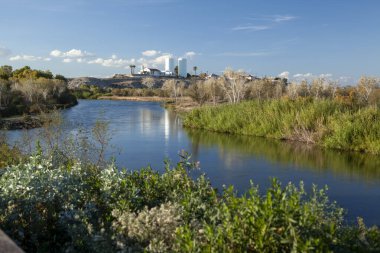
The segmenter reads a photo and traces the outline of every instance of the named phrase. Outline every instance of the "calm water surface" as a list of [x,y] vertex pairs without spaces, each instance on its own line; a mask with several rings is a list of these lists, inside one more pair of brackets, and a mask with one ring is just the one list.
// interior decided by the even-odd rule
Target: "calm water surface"
[[[155,169],[162,171],[164,167],[163,159],[168,158],[174,162],[179,160],[178,154],[181,149],[193,154],[193,158],[201,163],[201,171],[206,173],[216,188],[225,185],[233,185],[242,194],[250,185],[251,179],[263,189],[269,185],[269,179],[275,177],[285,184],[290,181],[297,183],[302,180],[308,188],[314,183],[321,187],[328,185],[329,189],[328,194],[330,198],[337,201],[339,205],[347,209],[347,218],[353,222],[357,216],[364,217],[367,224],[380,224],[380,156],[375,156],[331,150],[325,150],[309,147],[303,144],[298,144],[282,142],[260,138],[212,133],[204,131],[197,131],[184,129],[179,118],[173,113],[162,108],[159,103],[149,102],[80,100],[79,105],[63,112],[65,120],[71,122],[69,129],[75,132],[79,126],[89,129],[93,126],[95,121],[100,118],[108,120],[112,138],[111,143],[117,151],[112,154],[116,159],[118,165],[130,169],[136,169],[150,165]],[[21,131],[10,131],[11,140],[21,136]]]

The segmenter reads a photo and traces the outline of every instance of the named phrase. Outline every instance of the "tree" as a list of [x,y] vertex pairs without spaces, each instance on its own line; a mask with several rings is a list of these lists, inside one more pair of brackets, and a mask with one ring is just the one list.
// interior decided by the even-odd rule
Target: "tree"
[[67,80],[63,75],[57,74],[55,75],[55,79],[65,81],[63,82],[67,82]]
[[174,97],[176,102],[177,102],[177,99],[180,92],[179,85],[178,81],[174,79],[169,79],[165,81],[162,87],[162,91],[163,90],[168,93],[170,97]]
[[240,72],[236,72],[231,69],[226,69],[224,73],[222,78],[220,79],[221,85],[224,91],[230,102],[231,103],[237,103],[241,101],[244,97],[246,89],[246,78],[244,77],[244,73]]
[[372,91],[379,86],[379,80],[375,78],[371,77],[362,76],[359,81],[357,88],[357,92],[361,101],[361,102],[368,103],[370,95],[374,92]]
[[130,69],[131,75],[134,75],[134,71],[136,66],[134,65],[129,65]]
[[199,104],[202,105],[207,101],[209,97],[209,93],[208,93],[204,82],[198,81],[193,81],[193,83],[189,86],[188,93],[191,98]]
[[198,68],[199,67],[195,66],[193,67],[194,73],[195,77],[196,76],[196,72]]
[[154,88],[155,83],[156,83],[155,79],[151,77],[145,77],[147,78],[143,78],[142,83],[145,86],[150,89]]
[[175,76],[178,77],[179,73],[178,72],[178,66],[175,66],[174,71]]
[[211,99],[215,106],[219,98],[223,96],[223,91],[221,86],[220,85],[220,84],[216,78],[210,78],[204,82],[204,85],[207,93]]
[[12,75],[12,66],[6,65],[0,67],[0,79],[3,79],[8,80]]

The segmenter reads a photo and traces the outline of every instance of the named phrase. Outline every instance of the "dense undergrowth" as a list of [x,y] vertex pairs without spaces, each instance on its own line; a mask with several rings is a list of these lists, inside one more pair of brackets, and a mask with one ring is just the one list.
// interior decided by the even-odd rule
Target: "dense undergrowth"
[[357,227],[344,225],[342,209],[328,199],[324,191],[314,187],[312,192],[307,195],[301,182],[298,186],[291,184],[282,186],[277,180],[273,180],[272,186],[261,196],[257,186],[252,185],[244,196],[237,195],[231,186],[220,192],[213,188],[205,175],[195,179],[189,176],[189,171],[195,167],[185,155],[173,169],[167,163],[165,172],[161,174],[148,167],[137,171],[120,170],[113,165],[95,165],[74,160],[64,160],[58,150],[47,157],[40,152],[26,160],[9,166],[1,171],[0,184],[0,223],[3,230],[19,245],[28,252],[226,252],[378,252],[380,248],[380,232],[378,228],[366,228],[361,219]]
[[306,142],[319,145],[324,147],[367,152],[375,154],[380,154],[380,112],[378,106],[366,106],[364,107],[349,105],[330,100],[317,100],[309,98],[305,99],[301,98],[296,100],[282,99],[260,101],[256,100],[244,102],[237,104],[227,104],[214,107],[208,106],[199,108],[194,110],[185,116],[184,123],[185,127],[204,129],[219,132],[257,136]]

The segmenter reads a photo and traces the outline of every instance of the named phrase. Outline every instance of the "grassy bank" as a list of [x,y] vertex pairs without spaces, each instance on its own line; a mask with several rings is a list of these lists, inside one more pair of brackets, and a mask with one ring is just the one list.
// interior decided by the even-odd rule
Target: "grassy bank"
[[73,160],[64,160],[57,150],[52,157],[47,158],[39,154],[32,156],[29,160],[10,166],[2,171],[0,178],[0,220],[3,230],[19,245],[27,252],[329,252],[377,252],[380,248],[380,231],[377,227],[367,228],[361,219],[358,226],[346,226],[343,221],[342,210],[327,198],[325,191],[316,188],[310,193],[305,193],[303,184],[282,186],[275,179],[265,195],[260,195],[257,186],[252,186],[245,196],[238,196],[231,187],[219,193],[204,176],[194,179],[187,173],[194,167],[186,156],[173,169],[167,165],[165,173],[160,174],[149,167],[136,172],[120,170],[113,165],[97,166]]
[[296,100],[278,99],[280,100],[254,101],[243,102],[238,104],[229,104],[212,107],[202,107],[194,110],[185,116],[184,123],[186,127],[203,129],[212,131],[257,136],[288,140],[300,141],[318,145],[325,147],[332,148],[365,152],[376,154],[380,154],[380,112],[377,106],[358,107],[329,100],[297,99]]

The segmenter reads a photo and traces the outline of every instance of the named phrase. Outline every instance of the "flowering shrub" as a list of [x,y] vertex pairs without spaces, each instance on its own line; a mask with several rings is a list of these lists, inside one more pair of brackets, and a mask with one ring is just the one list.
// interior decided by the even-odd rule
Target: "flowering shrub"
[[301,252],[318,251],[323,252],[332,250],[344,252],[367,251],[379,251],[380,233],[378,227],[366,228],[362,221],[359,227],[343,226],[342,210],[328,200],[324,191],[315,189],[307,196],[302,183],[298,187],[292,184],[283,187],[275,179],[265,195],[259,194],[258,187],[254,186],[243,196],[238,196],[232,188],[224,189],[221,194],[211,187],[210,182],[203,175],[194,180],[188,173],[190,163],[185,159],[172,169],[167,165],[166,172],[161,174],[147,167],[138,171],[120,171],[114,164],[97,166],[72,160],[61,160],[54,157],[47,158],[39,154],[17,165],[12,165],[2,171],[0,177],[0,223],[3,230],[27,252],[210,252]]

